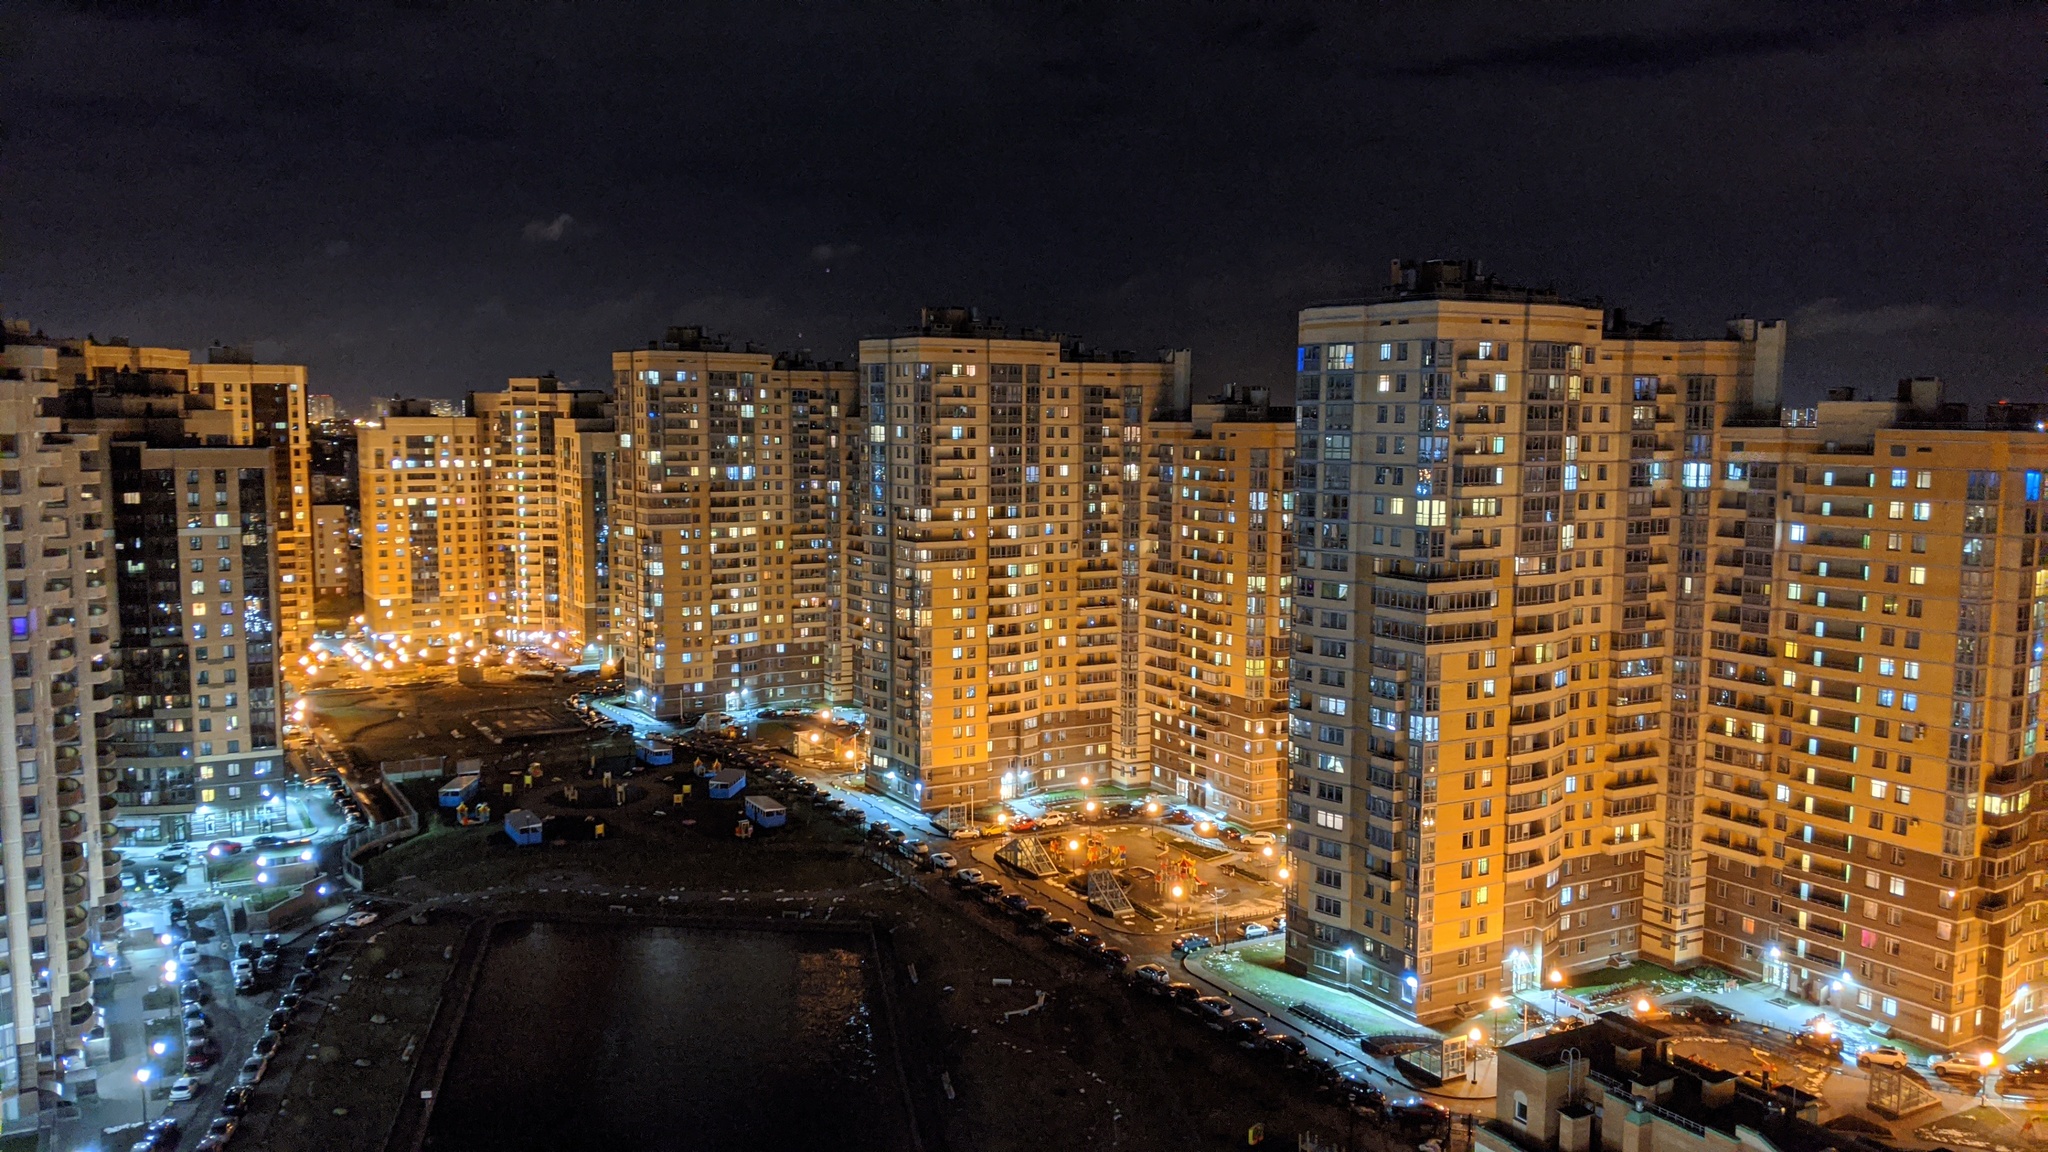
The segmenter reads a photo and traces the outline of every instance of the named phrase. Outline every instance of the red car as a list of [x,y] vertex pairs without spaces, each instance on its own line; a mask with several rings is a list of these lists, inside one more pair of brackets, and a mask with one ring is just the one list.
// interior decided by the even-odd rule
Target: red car
[[211,843],[208,847],[207,852],[210,857],[219,858],[234,855],[243,851],[244,846],[239,842],[231,840],[220,840]]
[[1019,833],[1031,832],[1038,827],[1038,821],[1031,817],[1019,817],[1010,821],[1008,826],[1011,831]]
[[194,1045],[187,1051],[184,1062],[184,1070],[188,1073],[197,1073],[206,1071],[216,1062],[218,1052],[211,1042]]

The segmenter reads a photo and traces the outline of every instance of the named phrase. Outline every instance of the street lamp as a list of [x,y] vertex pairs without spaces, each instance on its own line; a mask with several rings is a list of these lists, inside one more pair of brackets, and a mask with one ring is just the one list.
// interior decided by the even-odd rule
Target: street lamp
[[1469,1083],[1477,1084],[1479,1080],[1478,1055],[1483,1038],[1483,1031],[1476,1025],[1467,1032],[1468,1048],[1466,1064]]
[[143,1122],[146,1126],[150,1122],[149,1109],[149,1083],[152,1077],[153,1071],[150,1067],[145,1066],[138,1069],[135,1074],[135,1079],[141,1087],[143,1115]]
[[1549,974],[1549,979],[1553,986],[1553,1020],[1561,1016],[1560,1000],[1562,987],[1564,982],[1564,976],[1560,969],[1553,968]]
[[1988,1100],[1989,1085],[1992,1073],[1996,1065],[1997,1059],[1995,1052],[1988,1050],[1980,1053],[1978,1060],[1980,1068],[1980,1100]]
[[1502,1014],[1507,1006],[1507,1001],[1502,997],[1497,995],[1492,997],[1489,1002],[1489,1008],[1493,1012],[1494,1033],[1497,1039],[1502,1030],[1503,1024]]
[[1181,925],[1183,908],[1181,901],[1184,895],[1184,887],[1179,884],[1174,884],[1170,891],[1171,896],[1175,903],[1176,915],[1175,925],[1177,930]]

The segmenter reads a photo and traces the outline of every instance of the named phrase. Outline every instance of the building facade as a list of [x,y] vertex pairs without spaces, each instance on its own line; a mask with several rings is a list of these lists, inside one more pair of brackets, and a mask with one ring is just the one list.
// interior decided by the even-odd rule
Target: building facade
[[558,426],[556,434],[558,488],[562,511],[562,563],[564,627],[583,640],[580,661],[615,665],[618,654],[618,635],[611,581],[612,517],[610,505],[618,437],[609,420],[601,427],[582,428],[580,421]]
[[[568,569],[592,560],[588,544],[570,541],[571,532],[596,529],[599,523],[564,502],[564,465],[586,463],[564,453],[563,435],[570,432],[608,435],[613,427],[609,399],[603,392],[565,388],[554,377],[512,378],[503,392],[473,392],[468,403],[481,435],[486,439],[485,503],[488,531],[486,543],[499,608],[497,629],[506,641],[543,645],[572,662],[580,656],[586,619],[574,607],[576,579]],[[588,480],[578,479],[574,486],[586,489]]]
[[276,645],[288,661],[303,652],[314,631],[313,563],[309,426],[306,410],[306,369],[300,365],[257,363],[247,349],[214,346],[204,362],[195,363],[187,351],[81,341],[63,341],[61,373],[69,386],[89,386],[105,394],[171,391],[183,399],[190,434],[212,444],[264,447],[271,452],[277,589]]
[[1007,328],[960,309],[927,309],[916,329],[903,335],[863,340],[860,349],[862,444],[846,580],[856,697],[869,722],[868,785],[929,809],[976,809],[1015,796],[1080,788],[1096,778],[1150,779],[1150,724],[1140,724],[1140,548],[1146,540],[1146,423],[1156,412],[1186,409],[1189,360],[1184,352],[1148,358],[1091,352],[1073,340]]
[[839,562],[844,522],[834,517],[842,431],[855,379],[846,368],[712,339],[698,328],[676,328],[644,349],[613,353],[613,372],[618,421],[611,496],[610,578],[621,665],[629,695],[656,717],[673,718],[767,706],[828,704],[837,662],[831,573]]
[[9,618],[10,689],[1,708],[12,738],[0,743],[0,856],[5,856],[0,901],[4,908],[4,966],[0,966],[0,1099],[8,1120],[36,1111],[39,1084],[85,1051],[84,1034],[98,1023],[92,980],[120,943],[123,929],[120,835],[113,816],[119,782],[106,717],[115,680],[112,647],[117,628],[106,451],[96,436],[67,434],[46,410],[58,395],[59,357],[55,347],[16,344],[13,329],[0,359],[0,531]]
[[407,659],[447,662],[487,644],[503,620],[491,552],[491,510],[486,501],[493,440],[475,418],[435,416],[424,402],[394,400],[381,424],[357,428],[363,596],[367,631],[381,644],[405,653]]
[[1285,816],[1291,604],[1294,579],[1294,425],[1292,409],[1271,407],[1260,392],[1153,419],[1146,427],[1146,502],[1140,558],[1143,591],[1139,726],[1155,787],[1197,807],[1253,829],[1278,828]]
[[2037,427],[2048,406],[1995,405],[1980,419],[1941,399],[1937,380],[1902,383],[1895,401],[1832,400],[1813,409],[1720,428],[1710,510],[1703,516],[1705,668],[1701,705],[1699,846],[1708,860],[1704,958],[1938,1050],[1997,1045],[2048,1016],[2042,918],[2048,911],[2036,825],[2044,783],[2042,664],[2048,649],[2048,437]]
[[1738,321],[1723,339],[1683,339],[1547,292],[1503,286],[1461,263],[1398,266],[1388,290],[1367,302],[1304,309],[1297,353],[1298,458],[1288,965],[1432,1021],[1457,1016],[1506,987],[1532,988],[1549,972],[1639,956],[1684,966],[1704,956],[1705,859],[1695,842],[1705,528],[1712,496],[1685,483],[1713,472],[1717,428],[1734,414],[1776,410],[1783,327]]
[[343,504],[317,504],[313,506],[315,559],[314,586],[316,597],[360,597],[362,590],[362,574],[359,544],[356,537],[359,510]]

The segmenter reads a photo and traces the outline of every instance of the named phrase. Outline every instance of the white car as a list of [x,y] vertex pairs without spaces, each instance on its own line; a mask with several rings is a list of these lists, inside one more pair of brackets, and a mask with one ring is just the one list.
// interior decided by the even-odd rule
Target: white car
[[1857,1057],[1858,1067],[1874,1067],[1905,1068],[1909,1066],[1910,1060],[1906,1053],[1900,1049],[1890,1046],[1878,1046],[1861,1051]]
[[1067,826],[1070,822],[1070,818],[1063,812],[1049,811],[1038,817],[1037,822],[1039,828],[1058,828]]
[[202,1087],[201,1082],[193,1076],[181,1076],[174,1080],[169,1092],[169,1099],[174,1102],[188,1101],[194,1099]]
[[1929,1057],[1929,1069],[1940,1077],[1975,1081],[1981,1080],[1985,1072],[1985,1067],[1977,1060],[1959,1055],[1937,1055]]
[[1247,848],[1259,848],[1273,846],[1278,843],[1278,837],[1270,831],[1254,831],[1241,836],[1240,844]]
[[348,926],[357,928],[366,927],[378,921],[378,913],[364,911],[353,913],[343,918],[343,923]]
[[957,858],[949,852],[932,852],[928,860],[935,868],[944,869],[951,869],[957,866]]
[[1255,939],[1265,937],[1271,934],[1271,929],[1262,923],[1254,921],[1245,923],[1240,930],[1243,939]]
[[200,959],[200,951],[196,941],[186,940],[179,944],[177,954],[180,967],[189,968],[197,965]]
[[963,886],[983,881],[984,875],[980,869],[974,868],[963,868],[954,873],[952,878],[955,883]]
[[947,833],[948,837],[955,840],[978,839],[983,835],[981,828],[977,825],[970,824],[958,828],[952,829]]

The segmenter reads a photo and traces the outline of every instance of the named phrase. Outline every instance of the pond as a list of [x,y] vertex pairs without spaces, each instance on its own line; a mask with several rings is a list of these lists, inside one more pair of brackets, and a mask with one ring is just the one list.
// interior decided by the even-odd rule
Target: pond
[[773,931],[531,922],[503,925],[493,938],[432,1114],[426,1146],[439,1152],[516,1152],[578,1148],[637,1150],[798,1147],[899,1149],[909,1146],[909,1123],[865,939]]

